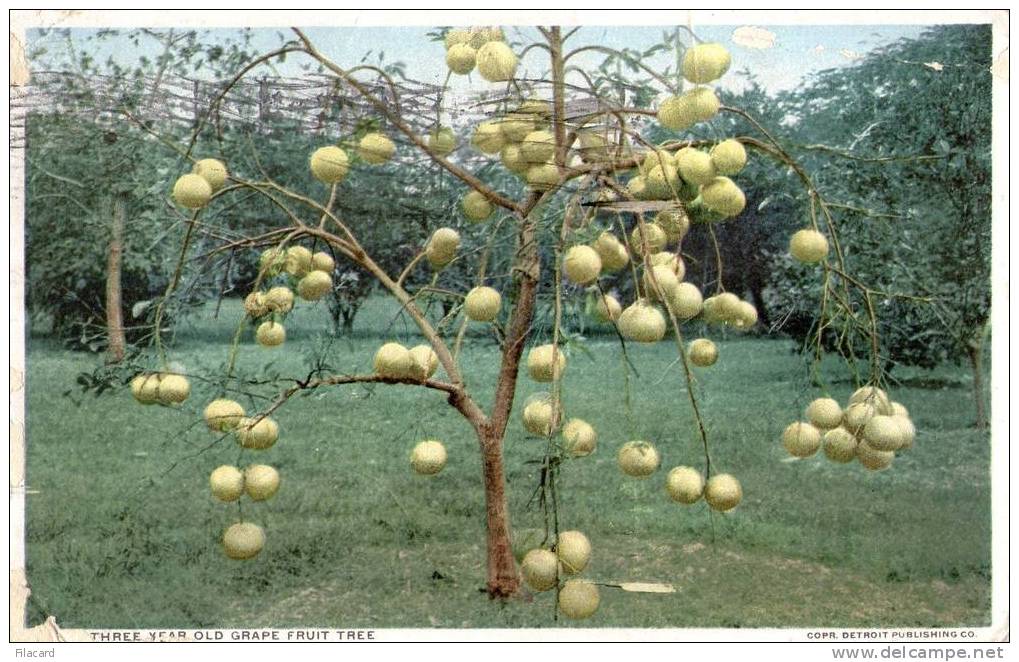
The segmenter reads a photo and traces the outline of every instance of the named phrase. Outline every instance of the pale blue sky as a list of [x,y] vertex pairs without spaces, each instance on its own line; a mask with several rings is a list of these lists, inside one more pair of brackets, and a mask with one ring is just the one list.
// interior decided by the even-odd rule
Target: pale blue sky
[[[903,37],[916,37],[926,28],[921,25],[824,25],[814,26],[792,25],[765,27],[775,35],[774,46],[763,51],[734,44],[731,38],[735,26],[708,26],[697,28],[697,35],[705,40],[721,42],[729,48],[733,56],[732,73],[749,68],[769,91],[793,88],[811,72],[852,63],[846,51],[862,54]],[[446,75],[443,45],[428,40],[425,34],[433,28],[413,26],[409,27],[311,27],[306,31],[320,49],[343,66],[353,66],[370,50],[384,49],[387,61],[403,61],[406,65],[409,78],[441,84]],[[673,26],[591,26],[581,28],[571,40],[569,46],[596,44],[617,48],[629,47],[642,50],[661,41],[663,32]],[[112,55],[123,64],[129,65],[140,55],[155,56],[159,50],[154,39],[136,49],[122,40],[114,40],[93,51],[100,60]],[[279,45],[281,31],[288,40],[291,34],[285,29],[256,29],[252,46],[259,52],[271,50]],[[533,73],[537,75],[545,64],[541,51],[534,50],[523,63]],[[506,29],[511,38],[533,40],[539,36],[534,28],[514,27]],[[489,85],[475,75],[468,81],[466,77],[455,76],[454,89]],[[44,43],[52,50],[64,48],[63,43],[41,39],[36,31],[29,31],[29,45]],[[93,29],[73,29],[76,46],[82,49]],[[279,69],[282,75],[299,75],[298,58],[293,58]],[[221,39],[236,32],[228,29],[217,29],[206,32],[207,39]],[[601,61],[603,55],[578,56],[578,64],[592,66]],[[661,55],[648,63],[657,68],[671,61],[673,55]],[[731,73],[720,84],[724,86],[739,86],[740,78]]]

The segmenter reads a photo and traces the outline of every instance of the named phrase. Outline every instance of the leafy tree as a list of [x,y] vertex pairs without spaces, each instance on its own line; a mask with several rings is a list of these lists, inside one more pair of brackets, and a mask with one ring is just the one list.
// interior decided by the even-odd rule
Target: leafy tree
[[[791,113],[791,140],[811,149],[801,160],[818,173],[817,180],[836,201],[853,201],[835,208],[848,260],[856,274],[890,296],[881,297],[882,357],[889,368],[899,364],[925,367],[968,359],[973,371],[977,426],[986,426],[982,366],[990,303],[991,169],[991,38],[989,26],[941,26],[876,50],[853,66],[821,72],[809,84],[780,102]],[[802,339],[808,337],[817,300],[795,284],[797,275],[787,273],[777,289],[798,321],[785,329]]]
[[[121,34],[115,30],[97,30],[79,44],[68,30],[39,30],[39,35],[66,47],[36,48],[30,55],[39,97],[49,102],[29,114],[27,122],[27,217],[28,307],[37,318],[47,318],[54,334],[93,351],[107,347],[111,361],[119,361],[125,354],[125,330],[135,341],[145,335],[143,321],[123,322],[124,309],[135,319],[167,284],[165,274],[173,246],[164,239],[181,225],[182,218],[165,201],[165,177],[176,166],[174,157],[150,148],[144,128],[119,120],[125,114],[156,114],[162,80],[196,71],[232,69],[248,58],[244,37],[212,45],[197,32],[134,30],[123,36],[133,45],[156,39],[163,49],[155,60],[143,57],[130,69],[112,58],[100,63],[92,54],[94,48]],[[178,138],[189,135],[189,126],[177,133]]]
[[[156,172],[134,177],[138,145],[130,146],[133,137],[67,116],[33,114],[28,121],[27,211],[28,307],[34,314],[48,317],[54,332],[94,351],[106,346],[109,334],[106,325],[108,301],[102,296],[108,282],[116,288],[119,278],[110,282],[108,267],[121,268],[125,276],[122,297],[127,308],[150,298],[165,283],[160,270],[151,269],[165,252],[157,241],[165,212],[151,202],[156,188],[163,188]],[[124,351],[111,339],[111,359]],[[115,258],[117,254],[125,255],[122,263]]]

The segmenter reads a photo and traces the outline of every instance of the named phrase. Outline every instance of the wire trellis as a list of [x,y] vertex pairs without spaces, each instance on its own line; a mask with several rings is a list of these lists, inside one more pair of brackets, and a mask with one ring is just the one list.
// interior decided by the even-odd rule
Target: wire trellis
[[[10,149],[24,149],[25,121],[29,115],[39,113],[86,119],[111,128],[124,120],[123,110],[128,110],[136,120],[155,127],[194,129],[208,112],[207,123],[215,128],[226,126],[259,131],[281,126],[304,133],[351,132],[363,121],[380,116],[371,104],[346,83],[327,74],[309,74],[299,77],[256,77],[240,79],[223,94],[227,81],[157,75],[120,77],[107,75],[84,76],[68,71],[34,71],[28,85],[10,87],[11,132]],[[470,93],[450,90],[439,85],[405,79],[391,82],[377,78],[367,86],[373,95],[399,105],[402,119],[425,134],[440,121],[457,131],[491,116],[513,103],[514,97],[506,87]],[[569,104],[566,115],[576,117],[599,112],[601,104],[595,99],[576,99]],[[527,93],[540,98],[546,81],[532,81]]]

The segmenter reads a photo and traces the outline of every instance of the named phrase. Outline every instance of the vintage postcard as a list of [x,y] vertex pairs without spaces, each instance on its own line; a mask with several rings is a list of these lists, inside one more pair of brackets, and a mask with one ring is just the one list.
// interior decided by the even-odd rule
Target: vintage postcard
[[11,234],[10,655],[59,658],[66,643],[162,642],[153,655],[180,655],[183,642],[664,641],[720,646],[757,641],[813,644],[778,649],[782,657],[1001,657],[1008,638],[1008,11],[394,11],[12,11],[10,95]]

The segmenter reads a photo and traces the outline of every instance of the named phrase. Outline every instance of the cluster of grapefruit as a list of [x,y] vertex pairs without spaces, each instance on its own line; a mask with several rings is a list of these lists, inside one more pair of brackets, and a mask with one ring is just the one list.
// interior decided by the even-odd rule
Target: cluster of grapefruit
[[856,390],[850,397],[844,408],[833,398],[817,398],[809,404],[804,413],[805,420],[793,422],[783,430],[782,445],[792,457],[809,458],[822,449],[826,457],[833,462],[845,464],[856,460],[868,470],[876,471],[888,468],[897,454],[913,446],[916,431],[907,409],[901,403],[890,400],[885,391],[871,384]]

